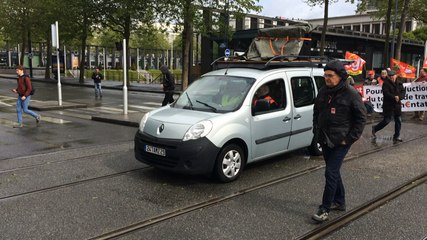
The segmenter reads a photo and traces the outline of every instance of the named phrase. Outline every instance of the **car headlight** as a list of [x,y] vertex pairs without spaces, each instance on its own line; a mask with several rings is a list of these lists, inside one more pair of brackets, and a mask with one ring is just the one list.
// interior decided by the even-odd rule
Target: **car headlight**
[[212,129],[212,122],[210,121],[202,121],[200,122],[195,124],[186,132],[184,136],[183,141],[193,140],[201,138],[206,136]]
[[143,132],[143,130],[150,114],[149,112],[145,114],[141,120],[139,126],[139,131],[142,132]]

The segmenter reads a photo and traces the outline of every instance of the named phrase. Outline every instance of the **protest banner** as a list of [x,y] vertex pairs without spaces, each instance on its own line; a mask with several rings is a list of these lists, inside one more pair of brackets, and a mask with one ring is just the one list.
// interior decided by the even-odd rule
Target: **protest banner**
[[348,74],[353,76],[362,74],[363,69],[363,65],[367,62],[357,55],[353,53],[351,53],[347,51],[345,55],[345,59],[348,60],[354,60],[354,62],[350,65],[346,65],[344,66],[348,73]]
[[[427,83],[421,82],[413,82],[411,83],[405,83],[402,85],[406,88],[406,93],[405,98],[401,100],[402,104],[402,112],[421,111],[427,111]],[[366,100],[371,102],[374,108],[374,112],[382,112],[383,95],[382,91],[381,86],[363,86],[363,96]]]

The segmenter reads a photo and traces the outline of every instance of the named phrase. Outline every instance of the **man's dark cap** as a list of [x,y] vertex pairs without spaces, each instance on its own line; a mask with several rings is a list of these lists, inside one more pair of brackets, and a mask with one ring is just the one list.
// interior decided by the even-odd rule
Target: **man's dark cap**
[[392,76],[396,75],[396,72],[393,70],[388,70],[387,72],[388,76]]
[[331,70],[335,72],[341,79],[342,80],[347,80],[348,76],[348,74],[345,68],[344,67],[343,63],[338,60],[333,60],[329,62],[328,62],[324,68],[325,72],[327,70]]

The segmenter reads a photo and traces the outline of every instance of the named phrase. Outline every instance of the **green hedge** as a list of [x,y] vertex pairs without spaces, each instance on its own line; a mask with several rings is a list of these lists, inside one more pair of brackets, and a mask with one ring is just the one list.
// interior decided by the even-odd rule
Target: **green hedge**
[[[123,70],[117,70],[107,69],[106,72],[106,76],[104,77],[106,80],[123,81]],[[143,82],[147,81],[144,79],[143,75],[140,75],[138,81],[138,76],[137,71],[132,70],[128,70],[128,79],[132,82]],[[148,70],[148,71],[153,77],[154,82],[159,83],[160,83],[161,80],[159,76],[161,74],[160,70]],[[174,74],[175,80],[179,82],[181,78],[181,70],[173,70],[172,73]],[[85,78],[90,79],[92,75],[93,71],[87,70],[85,72]],[[101,70],[101,73],[103,73],[103,70]]]

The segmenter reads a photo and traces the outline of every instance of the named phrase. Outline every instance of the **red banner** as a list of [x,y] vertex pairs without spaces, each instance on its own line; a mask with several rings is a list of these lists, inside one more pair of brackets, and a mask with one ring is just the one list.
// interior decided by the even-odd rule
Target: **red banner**
[[395,70],[397,74],[398,75],[403,78],[415,78],[416,76],[416,68],[410,65],[392,58],[391,57],[390,65],[392,70]]
[[427,68],[427,55],[424,60],[423,67],[423,68]]
[[345,65],[345,69],[346,69],[349,75],[358,75],[362,74],[363,69],[363,65],[367,62],[366,61],[362,59],[362,58],[355,54],[351,53],[347,51],[345,55],[345,59],[348,60],[354,60],[353,64],[349,65]]

